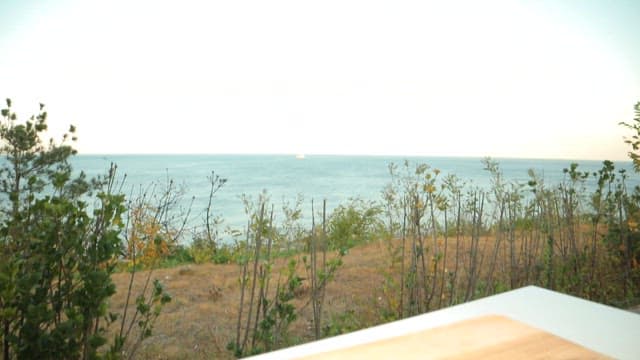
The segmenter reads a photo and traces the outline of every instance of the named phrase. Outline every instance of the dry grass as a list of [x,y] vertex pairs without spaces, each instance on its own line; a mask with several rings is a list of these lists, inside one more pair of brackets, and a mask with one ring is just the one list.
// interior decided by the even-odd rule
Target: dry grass
[[[156,324],[152,337],[144,341],[137,355],[143,359],[217,359],[234,358],[225,347],[235,336],[240,289],[239,282],[240,269],[238,265],[192,264],[169,269],[160,269],[153,272],[152,279],[160,279],[174,300],[166,306]],[[338,315],[348,311],[354,313],[361,326],[371,326],[382,320],[379,311],[386,305],[383,289],[385,271],[395,275],[397,268],[390,267],[390,256],[387,243],[376,242],[354,248],[343,258],[344,264],[338,269],[335,279],[328,284],[325,301],[325,322],[330,318],[326,314]],[[293,342],[299,343],[313,340],[312,309],[309,303],[309,284],[304,283],[299,295],[293,302],[298,312],[298,318],[290,327]],[[122,312],[129,279],[129,273],[118,273],[114,278],[118,291],[111,301],[111,311]],[[493,237],[481,237],[480,242],[480,252],[486,257],[492,256],[495,244]],[[465,238],[461,240],[459,272],[464,272],[465,262],[469,252],[470,238]],[[456,240],[449,237],[446,267],[450,269],[454,268]],[[496,271],[500,273],[508,266],[506,250],[501,249],[497,259]],[[275,262],[272,279],[273,288],[278,280],[278,271],[285,266],[286,260],[282,259]],[[146,272],[139,272],[133,291],[141,289]],[[299,265],[299,275],[305,277],[304,269]],[[481,273],[486,271],[487,263],[483,263]],[[440,250],[444,245],[443,240],[439,239]]]
[[[233,265],[222,265],[205,264],[201,265],[187,265],[169,269],[161,269],[153,271],[152,278],[161,280],[173,299],[164,309],[156,324],[153,336],[144,342],[139,352],[140,357],[152,359],[210,359],[214,354],[216,358],[230,357],[225,350],[226,342],[230,340],[234,325],[238,291],[237,280],[237,267]],[[111,310],[121,312],[124,306],[126,291],[129,280],[129,273],[118,273],[113,278],[118,290],[111,302]],[[141,289],[148,272],[139,272],[136,279],[134,294]]]
[[[238,265],[193,264],[167,269],[157,269],[152,274],[152,279],[160,279],[173,299],[164,309],[156,324],[152,337],[144,341],[138,354],[141,359],[192,359],[233,358],[232,354],[226,350],[226,345],[234,338],[240,292],[238,283],[239,269]],[[379,269],[384,263],[384,249],[379,244],[371,244],[353,249],[344,259],[344,265],[339,270],[335,280],[328,284],[325,307],[328,313],[337,313],[367,304],[372,298],[372,291],[383,281]],[[302,308],[299,318],[292,324],[291,331],[297,341],[312,341],[311,321],[312,317],[311,307],[307,303],[308,296],[304,293],[305,283],[302,292],[294,302],[297,309]],[[118,290],[111,301],[111,311],[121,312],[124,306],[129,277],[129,273],[117,273],[113,278]],[[134,294],[142,288],[147,272],[138,272],[134,288]],[[274,280],[277,280],[277,270],[283,266],[284,262],[279,260],[274,268]],[[304,277],[304,270],[300,268],[300,275]]]

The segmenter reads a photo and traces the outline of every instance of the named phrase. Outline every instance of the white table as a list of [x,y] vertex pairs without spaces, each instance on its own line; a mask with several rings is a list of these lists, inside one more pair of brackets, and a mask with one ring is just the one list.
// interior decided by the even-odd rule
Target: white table
[[398,337],[483,316],[494,315],[503,316],[544,331],[604,355],[619,359],[640,359],[640,314],[622,310],[536,287],[530,286],[448,308],[335,337],[296,346],[252,357],[256,360],[279,359],[293,359]]

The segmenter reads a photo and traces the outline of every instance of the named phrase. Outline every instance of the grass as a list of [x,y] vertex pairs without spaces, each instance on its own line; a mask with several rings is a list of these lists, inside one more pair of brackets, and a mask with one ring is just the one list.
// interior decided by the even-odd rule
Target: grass
[[[234,339],[240,293],[239,279],[240,267],[234,264],[206,264],[189,264],[155,270],[152,277],[161,280],[174,300],[166,306],[158,319],[152,336],[143,342],[138,354],[139,359],[233,359],[233,355],[225,346]],[[387,241],[376,241],[371,243],[353,247],[343,259],[344,263],[327,287],[324,309],[326,333],[335,334],[350,331],[357,327],[369,327],[395,318],[384,315],[395,295],[385,291],[385,272],[395,271],[390,265]],[[298,312],[298,317],[292,324],[290,330],[290,345],[314,340],[312,307],[309,303],[309,286],[306,279],[293,302]],[[118,292],[111,300],[111,311],[122,311],[128,279],[128,273],[118,273],[114,277]],[[480,240],[481,255],[489,258],[494,250],[495,237],[483,236]],[[450,249],[444,266],[448,269],[453,269],[456,255],[450,238]],[[469,253],[471,240],[467,237],[462,240],[459,255],[463,264],[465,254]],[[275,260],[274,273],[286,265],[286,257]],[[504,260],[495,265],[502,275],[508,261],[507,257],[500,257]],[[442,301],[433,301],[443,307],[449,305],[446,291],[438,295],[443,297]],[[141,288],[145,273],[141,272],[135,287]],[[480,287],[474,298],[486,295]],[[497,288],[497,292],[509,289],[507,285]],[[486,273],[487,267],[483,266],[480,273]],[[304,270],[299,268],[300,276],[304,276]],[[401,241],[397,240],[393,245],[398,247]],[[439,245],[443,246],[443,239],[438,239]],[[504,284],[508,281],[505,275]]]
[[[232,353],[225,349],[227,343],[233,339],[237,314],[240,289],[238,281],[239,267],[233,264],[219,264],[208,263],[183,265],[173,268],[156,269],[151,277],[161,280],[174,299],[164,309],[156,324],[153,336],[144,341],[138,355],[142,359],[192,359],[233,358]],[[372,295],[382,290],[373,284],[382,284],[383,278],[380,272],[385,263],[383,255],[384,245],[376,243],[353,248],[344,259],[344,265],[336,275],[335,281],[330,282],[327,288],[325,311],[331,314],[339,314],[351,311],[356,313],[361,322],[368,324],[375,324],[379,318],[366,309],[371,305]],[[293,339],[297,342],[311,341],[313,337],[311,326],[313,315],[304,290],[309,285],[304,283],[301,292],[293,302],[297,309],[302,308],[298,318],[292,325],[291,331]],[[122,311],[128,280],[128,272],[115,274],[113,278],[118,290],[111,300],[111,311]],[[143,270],[133,288],[141,288],[145,273]],[[277,260],[275,266],[276,270],[285,265],[283,260]]]

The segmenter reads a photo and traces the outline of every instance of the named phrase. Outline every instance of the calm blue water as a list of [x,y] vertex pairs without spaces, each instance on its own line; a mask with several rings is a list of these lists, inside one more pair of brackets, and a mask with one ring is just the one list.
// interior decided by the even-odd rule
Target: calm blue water
[[[308,156],[302,161],[290,155],[80,155],[73,159],[75,170],[83,170],[90,176],[104,174],[112,162],[117,164],[120,177],[126,173],[125,194],[155,182],[166,183],[167,177],[185,186],[186,192],[181,205],[186,207],[194,196],[194,202],[190,223],[193,227],[202,224],[202,214],[207,205],[209,189],[208,177],[212,171],[228,180],[226,184],[214,197],[214,213],[223,217],[226,225],[241,229],[247,222],[240,196],[246,194],[256,199],[263,190],[267,191],[278,212],[284,199],[294,204],[297,193],[304,197],[303,213],[309,217],[312,198],[318,205],[325,198],[329,210],[355,197],[371,200],[380,200],[383,187],[390,182],[388,166],[391,162],[400,165],[407,159],[413,164],[426,163],[446,174],[452,173],[476,186],[488,188],[489,178],[480,158],[405,157],[341,156]],[[562,169],[568,167],[572,161],[566,160],[497,159],[506,179],[526,183],[528,168],[544,175],[546,184],[558,183],[563,177]],[[577,161],[581,170],[595,171],[601,168],[602,161]],[[630,175],[630,185],[638,184],[638,176],[632,173],[630,162],[615,163],[617,168],[627,168]]]

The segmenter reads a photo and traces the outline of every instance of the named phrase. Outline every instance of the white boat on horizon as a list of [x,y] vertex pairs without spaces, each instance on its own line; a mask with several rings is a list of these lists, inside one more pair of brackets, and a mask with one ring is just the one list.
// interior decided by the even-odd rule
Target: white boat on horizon
[[297,160],[301,160],[305,159],[305,155],[303,154],[296,154],[295,157]]

